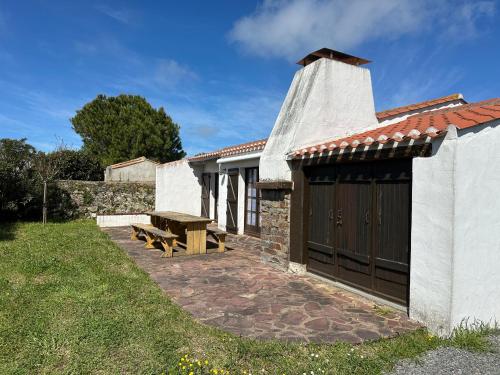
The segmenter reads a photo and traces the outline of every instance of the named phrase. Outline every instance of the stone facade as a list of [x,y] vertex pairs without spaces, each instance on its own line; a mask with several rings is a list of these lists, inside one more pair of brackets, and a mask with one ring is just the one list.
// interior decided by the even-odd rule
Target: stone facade
[[261,207],[261,234],[262,246],[261,257],[263,261],[284,270],[288,269],[289,257],[290,219],[290,190],[262,190]]
[[94,217],[98,214],[139,213],[154,210],[155,200],[155,183],[114,182],[61,180],[56,182],[49,190],[49,207],[53,217],[67,218],[88,217],[86,218]]

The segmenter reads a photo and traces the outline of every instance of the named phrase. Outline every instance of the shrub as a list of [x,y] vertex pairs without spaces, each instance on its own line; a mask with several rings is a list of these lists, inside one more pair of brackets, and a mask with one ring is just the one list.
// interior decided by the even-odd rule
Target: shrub
[[40,214],[41,200],[41,184],[34,169],[34,163],[37,153],[34,147],[26,143],[26,139],[15,140],[16,139],[0,139],[0,218],[5,219],[10,219],[22,217],[33,218]]
[[77,150],[61,149],[48,154],[49,158],[54,158],[58,160],[58,172],[55,179],[66,180],[74,180],[97,181],[103,180],[103,171],[96,159],[87,153],[81,150]]

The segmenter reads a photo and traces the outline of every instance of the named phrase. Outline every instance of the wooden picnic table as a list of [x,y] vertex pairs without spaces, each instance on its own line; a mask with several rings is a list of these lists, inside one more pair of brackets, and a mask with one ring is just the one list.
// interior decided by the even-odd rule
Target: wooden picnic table
[[180,237],[175,242],[186,243],[186,254],[206,254],[207,224],[211,223],[213,219],[188,214],[170,211],[154,211],[146,213],[151,216],[151,223],[156,227],[170,232]]

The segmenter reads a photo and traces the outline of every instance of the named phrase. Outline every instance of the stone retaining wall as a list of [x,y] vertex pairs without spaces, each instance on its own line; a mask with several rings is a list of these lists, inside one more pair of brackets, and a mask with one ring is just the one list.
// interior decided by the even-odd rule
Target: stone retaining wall
[[88,217],[86,218],[94,217],[98,214],[139,213],[154,210],[155,202],[155,183],[149,183],[119,182],[87,181],[61,180],[52,185],[49,189],[49,208],[53,217],[67,218]]
[[261,257],[263,261],[282,269],[287,269],[289,261],[290,216],[290,190],[262,190],[261,207],[261,239],[263,243]]

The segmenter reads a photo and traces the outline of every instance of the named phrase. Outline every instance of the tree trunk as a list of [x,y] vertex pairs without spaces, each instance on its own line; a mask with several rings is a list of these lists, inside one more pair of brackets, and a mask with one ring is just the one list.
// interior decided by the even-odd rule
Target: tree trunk
[[43,196],[43,205],[42,220],[43,224],[46,224],[47,222],[47,183],[48,182],[44,181]]

